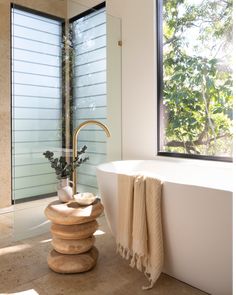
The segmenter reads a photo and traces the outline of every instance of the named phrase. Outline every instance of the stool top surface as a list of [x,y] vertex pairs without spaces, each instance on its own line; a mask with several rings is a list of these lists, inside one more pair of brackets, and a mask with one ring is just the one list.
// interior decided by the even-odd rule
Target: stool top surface
[[94,202],[90,205],[83,206],[74,200],[71,201],[67,203],[62,203],[59,201],[60,200],[51,202],[46,208],[45,210],[45,214],[48,219],[57,224],[69,225],[76,224],[85,223],[93,220],[97,218],[103,211],[103,206],[101,203],[100,199],[97,198]]

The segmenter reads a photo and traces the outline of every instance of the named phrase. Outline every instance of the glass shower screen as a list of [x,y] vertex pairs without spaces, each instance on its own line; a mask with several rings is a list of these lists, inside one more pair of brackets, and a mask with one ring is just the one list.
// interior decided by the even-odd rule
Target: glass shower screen
[[58,180],[54,171],[43,154],[47,150],[54,152],[55,158],[64,155],[69,162],[72,157],[72,143],[73,131],[81,123],[87,120],[96,120],[106,124],[111,132],[111,137],[108,141],[103,130],[93,124],[83,128],[78,137],[78,147],[87,146],[87,155],[90,159],[77,170],[77,190],[81,192],[91,192],[98,195],[96,176],[96,166],[109,160],[121,160],[121,48],[118,44],[121,38],[121,28],[120,19],[108,15],[105,5],[101,4],[93,8],[82,5],[76,0],[63,1],[58,0],[38,1],[29,0],[24,7],[13,4],[11,14],[12,107],[12,199],[14,204],[14,238],[17,240],[40,234],[49,230],[50,223],[45,219],[44,210],[48,203],[58,199],[57,194]]

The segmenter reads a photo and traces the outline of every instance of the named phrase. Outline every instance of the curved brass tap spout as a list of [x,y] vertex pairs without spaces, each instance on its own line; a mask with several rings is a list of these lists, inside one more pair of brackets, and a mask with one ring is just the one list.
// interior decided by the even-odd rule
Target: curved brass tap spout
[[[110,133],[108,128],[107,127],[107,126],[100,122],[95,120],[89,120],[82,123],[74,130],[73,137],[73,161],[74,161],[77,155],[78,149],[77,145],[78,135],[81,129],[88,125],[92,125],[93,124],[97,125],[103,129],[107,136],[108,137],[110,137]],[[72,176],[72,180],[74,185],[73,184],[73,188],[74,196],[77,192],[77,181],[76,168],[73,172]]]

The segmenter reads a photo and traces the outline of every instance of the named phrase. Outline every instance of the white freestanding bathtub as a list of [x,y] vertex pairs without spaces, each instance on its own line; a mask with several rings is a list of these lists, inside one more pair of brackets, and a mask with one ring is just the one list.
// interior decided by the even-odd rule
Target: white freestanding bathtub
[[135,172],[146,172],[156,176],[163,181],[162,211],[165,257],[164,272],[178,279],[213,295],[232,295],[232,289],[232,185],[233,180],[231,163],[210,162],[193,160],[169,159],[162,158],[157,160],[133,161],[121,161],[106,163],[98,166],[97,171],[98,184],[108,223],[114,236],[116,235],[116,220],[123,217],[117,215],[117,173],[127,174]]

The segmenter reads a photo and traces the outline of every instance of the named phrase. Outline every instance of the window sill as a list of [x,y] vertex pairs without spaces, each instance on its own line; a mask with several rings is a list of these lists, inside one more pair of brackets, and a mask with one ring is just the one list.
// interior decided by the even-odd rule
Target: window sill
[[229,157],[209,156],[200,155],[184,154],[178,153],[162,152],[158,152],[157,156],[175,158],[179,158],[187,160],[192,159],[190,160],[195,160],[208,161],[219,162],[232,163],[233,161],[233,159]]

